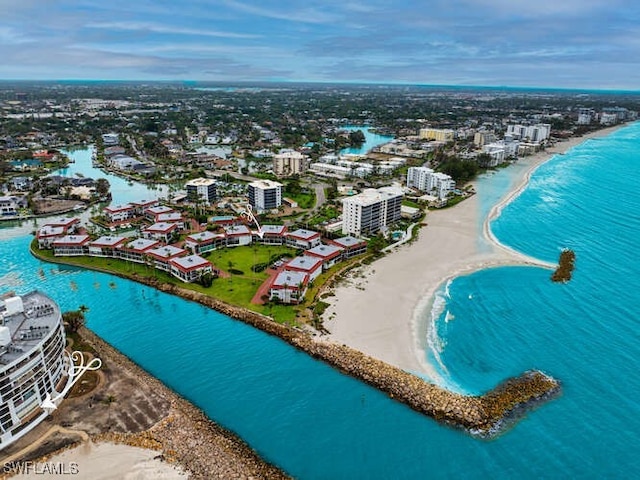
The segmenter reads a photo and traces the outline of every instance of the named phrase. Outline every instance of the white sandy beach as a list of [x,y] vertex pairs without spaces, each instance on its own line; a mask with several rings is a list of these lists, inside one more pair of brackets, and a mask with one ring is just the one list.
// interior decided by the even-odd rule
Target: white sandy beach
[[[126,445],[109,443],[100,443],[96,444],[88,442],[53,457],[45,461],[24,464],[29,473],[18,474],[13,478],[68,478],[92,480],[179,480],[188,478],[187,474],[177,466],[154,459],[160,452]],[[52,473],[57,468],[60,474]]]
[[511,191],[492,209],[481,230],[478,226],[480,221],[479,201],[476,195],[449,209],[428,212],[425,221],[428,225],[420,229],[418,239],[411,244],[402,246],[362,270],[346,285],[340,285],[335,290],[335,296],[328,299],[331,304],[323,316],[325,326],[331,333],[325,339],[345,344],[407,371],[438,382],[439,378],[435,370],[426,360],[424,340],[428,326],[420,324],[419,315],[431,304],[437,288],[451,278],[490,266],[527,264],[550,268],[554,266],[523,255],[499,243],[490,232],[489,221],[499,215],[503,207],[513,199],[524,189],[532,172],[540,165],[555,155],[563,153],[590,138],[607,136],[620,126],[601,130],[582,137],[569,139],[534,155],[517,160],[524,168],[517,168],[519,174],[514,176]]

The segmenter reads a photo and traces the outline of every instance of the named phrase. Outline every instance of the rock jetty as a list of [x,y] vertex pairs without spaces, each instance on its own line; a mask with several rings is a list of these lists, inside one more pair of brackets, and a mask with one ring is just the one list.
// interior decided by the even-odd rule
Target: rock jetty
[[576,256],[574,251],[570,249],[564,249],[560,254],[559,263],[557,268],[551,276],[551,280],[554,282],[561,282],[565,283],[571,280],[572,274],[575,267],[575,258]]
[[208,296],[170,284],[163,283],[154,278],[139,276],[136,280],[162,291],[202,304],[280,338],[308,354],[333,366],[342,372],[352,376],[386,393],[392,398],[440,422],[463,429],[476,436],[491,437],[499,433],[530,409],[561,392],[559,381],[539,371],[528,371],[518,377],[507,380],[493,390],[481,396],[466,396],[449,391],[345,345],[315,339],[306,333],[275,322],[267,316],[238,307],[232,306]]

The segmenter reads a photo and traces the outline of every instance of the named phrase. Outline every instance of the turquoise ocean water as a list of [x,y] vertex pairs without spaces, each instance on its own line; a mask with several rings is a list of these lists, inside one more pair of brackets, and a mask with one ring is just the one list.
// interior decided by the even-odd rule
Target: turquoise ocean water
[[[528,415],[510,431],[491,441],[477,440],[421,416],[358,381],[345,376],[280,341],[205,308],[116,277],[38,262],[28,252],[29,237],[13,226],[0,229],[0,292],[12,289],[23,293],[36,287],[52,295],[66,310],[88,305],[88,326],[161,380],[203,409],[210,418],[237,433],[264,457],[300,479],[361,478],[634,478],[640,474],[638,451],[640,379],[635,370],[640,360],[639,310],[637,304],[640,270],[636,257],[640,227],[640,124],[631,125],[604,139],[593,140],[545,164],[534,174],[530,187],[491,225],[499,239],[529,254],[554,261],[562,247],[572,247],[577,253],[576,277],[567,285],[551,284],[548,270],[518,267],[490,269],[454,280],[448,285],[445,309],[436,324],[448,381],[467,391],[482,391],[529,368],[540,368],[563,381],[563,395]],[[478,185],[484,212],[511,186],[508,168],[481,180]]]

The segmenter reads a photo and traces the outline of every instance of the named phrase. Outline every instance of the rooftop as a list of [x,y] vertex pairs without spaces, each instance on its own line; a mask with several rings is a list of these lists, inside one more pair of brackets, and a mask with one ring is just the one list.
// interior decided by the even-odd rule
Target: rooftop
[[317,232],[304,229],[299,229],[292,232],[290,232],[289,235],[290,236],[307,240],[317,236],[320,234]]
[[272,287],[281,287],[285,286],[296,287],[301,284],[306,284],[307,274],[302,272],[286,271],[281,271],[277,276],[272,285]]
[[160,243],[156,240],[139,238],[127,244],[127,248],[134,250],[144,251],[150,248],[154,247]]
[[[61,312],[57,304],[47,296],[37,290],[22,296],[5,296],[0,301],[0,313],[2,313],[2,326],[8,328],[11,341],[8,345],[0,346],[0,369],[21,357],[37,346],[48,334],[54,330],[60,320]],[[15,313],[7,315],[10,311]],[[21,303],[23,308],[19,308]],[[9,306],[9,312],[6,311]],[[13,300],[16,298],[21,300]]]
[[177,258],[172,260],[172,263],[177,265],[181,267],[186,270],[200,267],[204,267],[210,265],[210,262],[198,255],[191,255],[183,257]]
[[282,187],[281,183],[270,180],[259,180],[249,183],[250,186],[261,189],[273,188]]
[[357,245],[365,242],[364,241],[355,237],[350,236],[346,236],[333,240],[333,242],[338,244],[344,247],[348,247]]
[[115,246],[121,243],[126,240],[126,237],[114,236],[103,236],[89,243],[92,245],[99,246]]
[[342,251],[342,248],[334,245],[326,245],[322,244],[306,251],[305,253],[311,254],[323,257],[328,257],[336,254]]
[[182,254],[186,252],[186,250],[170,245],[165,245],[167,246],[162,246],[148,251],[148,253],[157,257],[162,258],[170,258]]
[[285,269],[288,268],[294,268],[307,271],[314,270],[318,265],[322,264],[322,259],[316,257],[306,256],[298,256],[291,260],[285,265]]

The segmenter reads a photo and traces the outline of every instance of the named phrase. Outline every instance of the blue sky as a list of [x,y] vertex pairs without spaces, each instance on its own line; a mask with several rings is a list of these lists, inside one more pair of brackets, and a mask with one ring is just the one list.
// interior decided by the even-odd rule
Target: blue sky
[[489,85],[640,89],[640,2],[633,0],[413,0],[307,0],[303,1],[239,0],[0,0],[0,79],[115,79],[162,80],[376,82],[463,85]]

